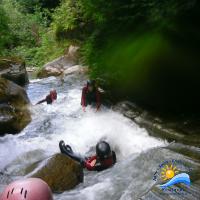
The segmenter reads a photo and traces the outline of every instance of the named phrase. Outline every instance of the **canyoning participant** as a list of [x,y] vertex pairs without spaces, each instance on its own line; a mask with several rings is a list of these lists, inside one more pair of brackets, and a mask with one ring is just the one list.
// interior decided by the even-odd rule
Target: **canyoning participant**
[[115,152],[111,150],[110,146],[107,142],[103,141],[97,143],[96,148],[96,155],[95,155],[91,157],[83,157],[73,152],[72,148],[68,145],[65,145],[64,141],[60,141],[59,145],[61,152],[62,153],[68,156],[77,161],[84,167],[88,170],[93,171],[101,171],[109,168],[113,166],[116,162],[116,156]]
[[96,106],[96,111],[98,111],[101,105],[100,98],[100,93],[95,80],[89,80],[88,79],[87,84],[82,90],[81,104],[84,112],[85,112],[85,108],[89,105],[94,106]]
[[57,98],[57,94],[56,90],[51,90],[49,94],[49,95],[46,96],[46,98],[38,102],[36,105],[46,102],[48,104],[52,104]]
[[0,200],[53,200],[52,193],[47,183],[42,180],[38,178],[28,178],[28,179],[16,181],[8,185],[4,190],[2,194],[0,194]]

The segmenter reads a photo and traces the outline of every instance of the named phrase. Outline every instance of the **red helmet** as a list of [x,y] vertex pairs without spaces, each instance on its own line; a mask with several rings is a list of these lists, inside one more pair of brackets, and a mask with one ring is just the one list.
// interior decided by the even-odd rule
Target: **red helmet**
[[0,200],[53,200],[52,193],[48,185],[42,180],[38,178],[28,178],[28,179],[16,181],[10,184],[5,188],[3,192],[0,196]]
[[57,98],[57,94],[56,90],[52,90],[51,89],[50,94],[53,100],[56,100]]

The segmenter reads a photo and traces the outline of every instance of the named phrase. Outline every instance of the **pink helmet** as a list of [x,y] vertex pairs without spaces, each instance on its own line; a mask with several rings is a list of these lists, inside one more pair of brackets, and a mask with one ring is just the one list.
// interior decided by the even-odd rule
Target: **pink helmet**
[[28,179],[16,181],[10,184],[5,188],[3,192],[0,196],[0,200],[53,200],[52,193],[48,185],[42,180],[38,178],[28,178]]

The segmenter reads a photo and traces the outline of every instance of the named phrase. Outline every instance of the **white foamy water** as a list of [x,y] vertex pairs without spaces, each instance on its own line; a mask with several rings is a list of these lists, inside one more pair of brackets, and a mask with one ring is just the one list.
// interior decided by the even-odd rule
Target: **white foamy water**
[[[39,160],[43,157],[47,157],[59,151],[58,142],[62,140],[71,145],[75,152],[79,152],[83,155],[93,153],[96,143],[101,140],[105,140],[110,143],[112,149],[116,152],[119,166],[131,157],[137,156],[141,153],[153,148],[165,145],[165,142],[150,136],[145,129],[140,128],[134,123],[119,113],[117,113],[103,106],[100,112],[96,113],[92,109],[88,108],[86,113],[83,113],[80,105],[81,89],[84,83],[75,77],[71,76],[65,80],[65,85],[60,85],[59,80],[52,78],[32,81],[27,89],[28,94],[32,103],[35,104],[37,101],[46,96],[51,88],[56,88],[58,93],[58,100],[52,105],[48,105],[44,104],[31,107],[33,121],[18,135],[7,135],[4,137],[0,138],[0,167],[1,171],[5,166],[13,165],[12,169],[15,168],[15,163],[17,163],[16,168],[23,164],[23,162],[31,162],[34,160]],[[83,193],[92,190],[92,187],[108,187],[109,183],[109,176],[113,176],[109,171],[108,180],[98,182],[98,185],[90,186],[86,177],[86,184],[80,192]],[[26,156],[26,160],[21,159],[25,154],[36,151],[43,152],[43,154],[36,153],[31,156]],[[63,199],[72,198],[66,195],[55,197]],[[94,194],[90,194],[92,197],[87,199],[93,199]],[[81,198],[77,195],[77,199]]]

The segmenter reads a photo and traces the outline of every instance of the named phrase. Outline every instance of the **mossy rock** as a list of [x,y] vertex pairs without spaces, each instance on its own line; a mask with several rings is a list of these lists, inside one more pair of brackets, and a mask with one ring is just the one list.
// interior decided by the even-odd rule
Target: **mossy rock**
[[31,120],[31,116],[29,110],[28,111],[29,100],[25,90],[23,88],[16,84],[6,79],[2,78],[0,78],[0,117],[1,115],[0,122],[0,135],[3,135],[7,133],[17,133],[21,131]]
[[26,177],[31,177],[40,178],[46,182],[49,186],[53,192],[61,192],[72,189],[80,183],[83,182],[83,169],[81,165],[80,164],[69,157],[63,154],[55,154],[50,158],[39,163],[35,170]]
[[12,81],[19,85],[24,86],[27,82],[28,84],[28,76],[25,65],[25,61],[21,60],[20,58],[12,57],[6,58],[0,57],[0,76],[7,79]]

